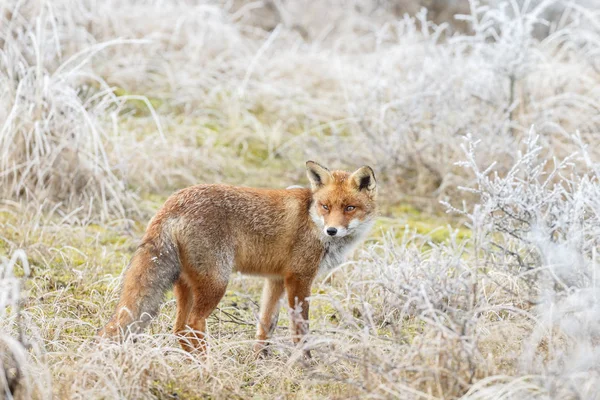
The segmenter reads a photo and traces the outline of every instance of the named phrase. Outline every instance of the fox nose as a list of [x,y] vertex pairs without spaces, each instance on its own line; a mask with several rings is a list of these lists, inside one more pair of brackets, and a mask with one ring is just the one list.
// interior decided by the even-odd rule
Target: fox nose
[[328,227],[326,230],[327,234],[331,236],[335,236],[337,232],[337,229],[334,227]]

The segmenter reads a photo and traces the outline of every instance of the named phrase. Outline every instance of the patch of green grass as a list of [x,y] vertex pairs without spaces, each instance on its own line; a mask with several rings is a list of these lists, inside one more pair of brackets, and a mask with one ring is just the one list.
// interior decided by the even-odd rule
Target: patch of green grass
[[450,219],[445,215],[429,214],[421,211],[409,204],[400,204],[390,208],[389,212],[392,216],[379,218],[376,222],[374,230],[375,238],[379,238],[383,233],[393,229],[396,238],[401,241],[407,230],[422,236],[434,243],[443,243],[450,239],[451,235],[455,233],[458,240],[462,240],[470,238],[471,234],[470,230],[462,226],[458,223]]
[[180,399],[199,400],[213,399],[209,394],[199,394],[197,390],[193,390],[185,387],[176,381],[170,380],[168,381],[153,381],[150,391],[157,400],[176,400]]
[[151,114],[148,103],[149,103],[152,108],[156,109],[163,105],[164,101],[161,99],[156,98],[132,93],[121,87],[115,87],[112,92],[118,97],[137,96],[141,96],[146,97],[147,101],[137,98],[132,98],[127,100],[125,107],[125,112],[130,111],[136,116],[147,116]]

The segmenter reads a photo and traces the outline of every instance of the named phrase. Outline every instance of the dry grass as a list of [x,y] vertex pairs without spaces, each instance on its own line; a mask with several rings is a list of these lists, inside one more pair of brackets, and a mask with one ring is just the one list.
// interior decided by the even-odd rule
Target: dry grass
[[[300,350],[293,348],[289,337],[287,315],[283,311],[274,346],[274,355],[264,360],[254,361],[252,348],[261,280],[237,276],[232,280],[225,298],[209,322],[211,348],[207,359],[196,358],[182,351],[171,333],[175,302],[170,298],[147,334],[121,345],[96,341],[92,335],[110,315],[118,294],[119,273],[127,259],[140,232],[126,233],[126,227],[75,226],[62,224],[58,215],[35,224],[36,210],[12,204],[2,206],[4,241],[9,247],[27,249],[32,268],[23,298],[22,327],[38,334],[31,339],[43,350],[40,356],[46,373],[52,372],[52,386],[32,386],[28,389],[37,397],[55,396],[65,398],[169,398],[175,396],[197,398],[210,395],[219,398],[287,395],[299,398],[386,396],[404,392],[427,393],[428,381],[435,382],[434,396],[463,391],[472,372],[466,360],[460,361],[463,349],[459,335],[432,341],[448,327],[429,317],[412,296],[429,298],[448,282],[442,281],[420,294],[421,283],[460,265],[448,278],[457,278],[467,266],[447,261],[448,253],[456,250],[430,242],[421,236],[404,235],[400,245],[393,235],[371,240],[371,245],[357,260],[327,277],[320,277],[313,290],[312,334],[307,345],[314,350],[315,363],[305,364]],[[15,335],[19,324],[2,324],[3,331]],[[459,362],[457,374],[447,374]],[[441,298],[431,299],[437,309]],[[459,279],[452,279],[454,285],[463,285]],[[414,294],[401,294],[409,288]],[[15,312],[9,304],[9,315]]]
[[[0,199],[0,393],[9,398],[405,398],[409,399],[486,398],[598,398],[597,254],[598,220],[598,132],[600,125],[600,14],[587,1],[484,2],[451,1],[445,9],[439,1],[273,1],[257,2],[10,0],[0,5]],[[254,186],[282,187],[304,182],[303,161],[312,158],[342,169],[368,163],[376,170],[382,191],[382,215],[372,236],[349,263],[318,281],[313,290],[312,333],[306,345],[314,349],[315,362],[306,364],[288,336],[286,312],[282,314],[271,358],[255,361],[251,354],[261,280],[236,276],[209,323],[211,351],[204,360],[182,352],[171,332],[174,302],[170,297],[147,333],[121,345],[95,341],[94,334],[114,310],[120,273],[128,261],[151,214],[174,189],[200,182],[224,182]],[[450,220],[438,214],[445,207],[460,215]],[[456,10],[467,14],[457,20],[447,20]]]

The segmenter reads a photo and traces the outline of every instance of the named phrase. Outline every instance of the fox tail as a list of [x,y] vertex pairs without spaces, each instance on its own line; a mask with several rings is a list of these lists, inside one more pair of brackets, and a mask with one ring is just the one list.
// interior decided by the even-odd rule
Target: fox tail
[[116,311],[110,321],[98,332],[98,336],[124,338],[131,333],[138,333],[142,331],[156,314],[163,301],[165,292],[169,290],[180,276],[181,264],[178,248],[173,239],[173,235],[162,229],[157,229],[160,233],[151,238],[147,233],[142,243],[137,249],[124,274],[120,298]]

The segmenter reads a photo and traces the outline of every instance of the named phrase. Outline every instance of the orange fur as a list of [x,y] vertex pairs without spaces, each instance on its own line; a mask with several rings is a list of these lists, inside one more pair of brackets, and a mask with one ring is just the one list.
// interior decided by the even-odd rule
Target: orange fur
[[[205,348],[206,319],[218,304],[225,292],[230,274],[235,271],[266,277],[257,334],[258,342],[254,349],[260,353],[276,326],[280,300],[285,289],[292,312],[292,327],[296,344],[308,331],[309,298],[311,285],[320,268],[330,268],[340,263],[343,256],[366,232],[375,213],[376,184],[373,172],[369,167],[363,167],[352,174],[341,171],[332,172],[314,162],[307,162],[307,169],[312,189],[289,189],[281,190],[257,189],[224,185],[199,185],[184,189],[171,196],[150,222],[145,235],[125,274],[121,297],[115,315],[99,334],[107,336],[117,336],[132,330],[139,331],[157,311],[165,291],[173,286],[178,308],[174,330],[186,350],[203,352]],[[337,236],[330,236],[332,227],[336,228]]]

